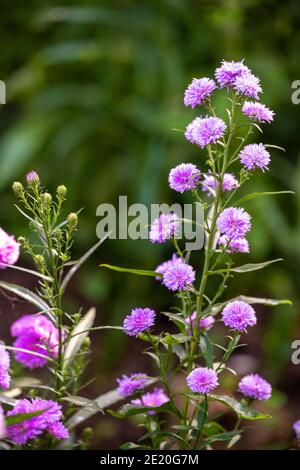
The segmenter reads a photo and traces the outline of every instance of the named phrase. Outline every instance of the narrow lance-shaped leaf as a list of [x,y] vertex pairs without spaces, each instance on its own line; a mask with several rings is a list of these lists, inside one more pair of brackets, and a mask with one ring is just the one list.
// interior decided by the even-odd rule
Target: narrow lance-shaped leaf
[[243,203],[250,200],[261,197],[268,196],[286,194],[295,194],[295,192],[290,190],[285,190],[287,191],[280,191],[260,192],[254,192],[244,196],[237,201],[235,203],[236,206],[238,206]]
[[233,398],[228,396],[220,395],[208,394],[209,399],[214,400],[221,402],[225,404],[235,411],[238,416],[245,419],[251,420],[268,419],[272,416],[254,410],[243,404]]
[[219,274],[229,272],[227,271],[239,273],[244,273],[259,270],[277,262],[283,261],[283,258],[278,258],[280,259],[276,259],[260,263],[250,263],[240,266],[229,268],[220,269],[215,271],[210,271],[209,274]]
[[148,270],[144,270],[127,268],[109,265],[110,264],[101,264],[100,267],[104,267],[115,271],[133,274],[146,276],[157,277],[162,277],[162,274],[154,271]]
[[27,412],[15,414],[10,416],[6,416],[5,420],[6,426],[9,426],[21,423],[32,418],[40,415],[44,413],[48,410],[46,409],[42,409],[44,410],[39,410],[32,412]]

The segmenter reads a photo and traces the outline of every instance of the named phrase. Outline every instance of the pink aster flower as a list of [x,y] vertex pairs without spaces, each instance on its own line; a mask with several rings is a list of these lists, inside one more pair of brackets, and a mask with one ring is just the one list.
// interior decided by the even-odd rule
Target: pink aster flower
[[249,253],[249,245],[248,240],[244,237],[240,237],[235,239],[231,239],[225,236],[221,236],[218,241],[218,245],[223,247],[223,249],[226,248],[227,253]]
[[300,419],[296,421],[293,425],[293,429],[295,433],[297,438],[300,438]]
[[254,309],[250,305],[245,302],[241,301],[235,301],[228,303],[222,312],[222,319],[225,325],[235,330],[243,331],[244,330],[246,331],[247,327],[256,325],[257,321]]
[[[144,407],[149,407],[154,408],[159,407],[168,402],[170,400],[169,399],[163,390],[163,389],[159,388],[155,388],[152,392],[149,392],[142,395],[141,399],[135,399],[131,401],[132,404],[137,406]],[[155,410],[150,410],[147,414],[151,415],[155,414]]]
[[[159,273],[163,275],[164,275],[168,268],[176,263],[183,263],[185,262],[183,258],[180,257],[175,254],[173,254],[171,259],[160,264],[155,270],[155,272]],[[158,276],[154,279],[161,281],[162,282],[163,280],[164,279]]]
[[268,400],[271,396],[272,392],[272,388],[270,384],[258,374],[249,374],[242,378],[238,385],[238,390],[246,396],[254,399],[261,400]]
[[250,72],[246,72],[244,73],[243,73],[234,80],[234,84],[233,85],[236,91],[239,93],[248,97],[258,99],[258,94],[263,91],[260,85],[260,80]]
[[210,96],[213,91],[217,88],[214,80],[205,77],[198,79],[194,78],[193,80],[186,90],[184,96],[184,102],[185,106],[190,106],[192,109],[198,105],[202,105]]
[[191,123],[193,127],[189,128],[188,136],[191,135],[191,139],[186,136],[190,141],[192,141],[202,148],[210,144],[215,144],[223,135],[226,129],[226,124],[222,119],[215,117],[206,117],[204,118],[198,118]]
[[0,269],[5,269],[6,265],[12,265],[16,263],[19,257],[20,253],[20,245],[13,236],[9,235],[0,227]]
[[254,168],[258,168],[263,171],[268,168],[268,164],[270,163],[270,155],[263,144],[261,143],[259,144],[251,144],[247,145],[243,148],[239,154],[240,161],[248,171],[256,169]]
[[246,101],[243,106],[242,111],[244,114],[253,119],[259,122],[269,122],[273,121],[273,118],[275,113],[264,105],[258,102],[254,102]]
[[2,406],[0,404],[0,440],[3,439],[6,435],[6,429],[4,417],[4,414]]
[[184,134],[186,139],[193,144],[197,143],[196,142],[195,139],[193,135],[194,129],[197,124],[199,124],[202,118],[198,117],[196,117],[191,123],[187,125],[185,132],[185,134]]
[[[58,354],[58,342],[59,344],[58,330],[48,318],[44,315],[24,315],[12,324],[11,329],[11,335],[17,338],[14,343],[15,347],[38,353],[48,357],[56,358]],[[31,369],[35,368],[42,367],[48,363],[47,359],[42,357],[36,356],[32,354],[20,351],[14,351],[15,359],[22,364]]]
[[[215,195],[216,191],[219,186],[219,182],[218,178],[214,175],[210,173],[202,175],[205,177],[201,183],[203,190],[209,193],[210,194]],[[233,174],[229,173],[225,173],[223,178],[222,185],[222,190],[223,192],[230,191],[238,187],[239,185],[238,181],[237,180]]]
[[217,227],[220,232],[225,235],[230,239],[234,239],[242,237],[250,230],[251,226],[251,218],[249,214],[242,208],[237,208],[231,207],[223,210],[219,216],[217,220]]
[[179,217],[174,213],[168,214],[162,214],[152,222],[149,234],[150,241],[153,243],[163,243],[172,238],[176,237],[179,233],[180,221]]
[[172,189],[178,192],[183,193],[184,191],[196,189],[198,182],[200,178],[200,170],[193,164],[187,163],[182,163],[177,166],[170,171],[169,176],[169,184]]
[[173,291],[181,290],[185,290],[191,286],[195,280],[195,272],[190,264],[178,262],[170,266],[164,274],[163,277],[163,284],[169,289]]
[[[210,330],[213,326],[215,322],[215,320],[213,316],[208,316],[199,320],[199,328],[206,332]],[[197,312],[195,310],[186,320],[187,325],[189,325],[188,332],[190,335],[192,329],[194,330],[196,323]]]
[[118,387],[118,392],[122,397],[126,397],[131,395],[136,391],[141,389],[147,382],[149,378],[146,374],[140,373],[134,373],[129,376],[125,375],[124,375],[120,378],[117,379]]
[[38,411],[44,411],[43,413],[17,424],[13,425],[7,427],[7,437],[20,446],[26,444],[28,440],[34,439],[47,430],[52,435],[58,439],[64,439],[68,437],[68,432],[61,422],[62,414],[60,405],[54,401],[50,400],[46,400],[38,398],[32,399],[18,399],[12,411],[8,411],[7,416],[12,416],[21,413],[30,413]]
[[240,76],[244,73],[250,72],[249,68],[241,62],[227,61],[223,60],[221,66],[216,69],[215,76],[221,87],[230,86],[234,85],[235,79]]
[[33,171],[29,172],[26,176],[27,183],[30,184],[39,182],[39,176],[36,171]]
[[149,308],[136,308],[131,311],[131,314],[126,317],[123,323],[124,332],[130,336],[137,336],[144,331],[149,330],[154,324],[155,319],[156,315],[155,311]]
[[3,344],[0,344],[0,388],[7,389],[9,388],[11,379],[9,374],[10,360],[9,354],[6,350]]
[[187,377],[187,384],[191,391],[197,393],[206,394],[213,390],[219,385],[217,373],[213,369],[205,367],[200,367],[193,370]]

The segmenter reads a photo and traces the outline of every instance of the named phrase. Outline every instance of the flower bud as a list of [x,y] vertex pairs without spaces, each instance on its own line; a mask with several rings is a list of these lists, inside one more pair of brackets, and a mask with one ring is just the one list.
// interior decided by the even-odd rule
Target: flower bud
[[23,187],[21,183],[19,182],[14,182],[12,187],[15,194],[19,197],[23,195]]
[[42,194],[42,201],[45,203],[43,204],[50,205],[52,201],[52,197],[50,193],[46,193]]
[[62,198],[65,197],[66,193],[67,193],[67,189],[66,186],[62,185],[60,185],[59,187],[58,185],[57,191],[57,195]]
[[19,236],[17,240],[21,245],[25,245],[24,244],[26,241],[25,237],[21,236]]
[[35,260],[38,266],[43,266],[45,265],[45,261],[44,256],[40,255],[36,255],[35,258]]
[[38,174],[34,171],[32,171],[26,175],[26,179],[28,184],[30,185],[32,184],[39,183],[40,180]]
[[78,217],[76,213],[71,213],[69,214],[67,219],[70,226],[74,226],[77,225],[78,221]]

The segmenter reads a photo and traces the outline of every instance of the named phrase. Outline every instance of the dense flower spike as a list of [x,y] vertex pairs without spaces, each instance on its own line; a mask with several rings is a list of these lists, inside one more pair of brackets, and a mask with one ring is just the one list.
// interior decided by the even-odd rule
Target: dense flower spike
[[[206,317],[199,320],[199,328],[205,331],[209,331],[213,326],[215,322],[215,321],[214,317],[210,315]],[[191,316],[190,316],[186,319],[186,323],[190,326],[189,327],[188,333],[191,334],[195,327],[196,323],[197,312],[195,311],[194,311]]]
[[196,166],[196,165],[188,163],[182,163],[171,170],[169,176],[169,184],[172,189],[178,192],[183,193],[184,191],[196,189],[198,182],[200,178],[200,172]]
[[57,329],[49,319],[44,315],[24,315],[12,324],[11,329],[12,336],[16,337],[14,344],[15,347],[38,353],[46,357],[37,356],[32,354],[21,351],[14,351],[15,359],[22,364],[31,369],[42,367],[48,363],[47,357],[50,357],[56,358],[58,353],[58,346],[59,338]]
[[191,391],[197,393],[206,394],[213,390],[219,385],[217,373],[212,369],[205,367],[200,367],[193,370],[187,377],[187,384]]
[[173,291],[181,290],[185,290],[191,286],[195,280],[195,272],[192,267],[186,263],[178,262],[171,265],[163,275],[163,284],[169,289]]
[[179,231],[180,223],[180,218],[174,213],[169,214],[162,214],[152,222],[151,227],[149,234],[150,241],[153,243],[163,243],[177,236]]
[[3,344],[0,344],[0,388],[7,389],[9,388],[11,379],[9,374],[10,360],[9,354],[6,350]]
[[249,73],[250,71],[248,67],[243,64],[243,61],[240,62],[228,61],[223,60],[221,66],[216,69],[215,76],[221,87],[229,86],[233,86],[236,78],[240,76],[244,73]]
[[250,73],[246,72],[247,73],[243,73],[235,79],[234,83],[234,87],[237,92],[248,97],[257,99],[259,98],[258,94],[263,91],[262,90],[259,79],[257,77]]
[[12,416],[21,413],[30,413],[39,411],[43,411],[43,413],[33,417],[18,424],[12,425],[7,427],[7,437],[18,445],[22,445],[26,444],[28,440],[34,439],[41,434],[46,431],[57,439],[66,439],[69,435],[68,431],[61,422],[62,414],[60,405],[54,401],[50,400],[46,400],[38,398],[26,399],[17,400],[13,410],[8,411],[7,416]]
[[[204,179],[201,181],[202,189],[210,194],[215,195],[215,194],[220,183],[216,175],[213,175],[209,173],[204,175]],[[233,174],[229,173],[225,173],[223,178],[222,181],[222,190],[223,192],[230,191],[238,187],[239,185],[238,181],[237,180]]]
[[258,144],[249,144],[243,148],[239,155],[240,161],[248,171],[258,168],[262,170],[268,169],[268,165],[270,162],[270,154],[262,143]]
[[146,374],[140,373],[134,373],[129,376],[125,375],[124,375],[120,378],[117,379],[118,387],[118,392],[122,397],[126,397],[131,395],[136,391],[142,388],[147,382],[149,378]]
[[[155,408],[161,406],[169,401],[169,399],[163,390],[163,389],[159,388],[155,388],[152,392],[149,392],[142,395],[141,399],[135,399],[131,401],[132,404],[138,406]],[[155,414],[155,410],[149,410],[148,414],[151,415]]]
[[[183,263],[185,262],[183,258],[181,257],[180,257],[174,253],[171,259],[166,261],[162,263],[156,267],[155,272],[159,273],[163,275],[165,274],[165,273],[169,268],[171,266],[177,263]],[[159,276],[158,275],[155,279],[160,281],[163,282],[163,278]]]
[[270,384],[258,374],[249,374],[241,379],[238,385],[238,390],[246,396],[254,399],[261,400],[268,400],[271,396],[272,392],[272,388]]
[[13,236],[9,235],[0,227],[0,269],[5,269],[6,265],[14,265],[18,260],[20,253],[20,245]]
[[244,114],[253,119],[259,122],[269,122],[273,121],[273,120],[275,113],[264,105],[258,102],[254,102],[246,101],[243,106],[242,111]]
[[226,129],[226,124],[222,119],[215,117],[207,117],[203,118],[197,118],[191,123],[191,127],[187,127],[185,135],[188,140],[196,144],[202,148],[210,144],[214,144],[223,136]]
[[155,311],[149,308],[136,308],[132,310],[130,315],[126,316],[123,325],[124,331],[127,335],[132,336],[137,336],[144,331],[149,330],[154,324],[155,319],[156,315]]
[[226,236],[221,236],[218,240],[218,245],[222,247],[224,251],[225,248],[227,253],[249,253],[250,250],[248,240],[244,237],[240,237],[235,239],[231,239]]
[[193,80],[186,90],[184,96],[184,102],[185,106],[189,106],[192,108],[196,107],[197,105],[201,105],[205,103],[205,102],[216,88],[216,84],[215,84],[214,80],[205,77],[198,79],[194,78]]
[[300,419],[296,421],[293,425],[293,429],[295,433],[297,438],[300,438]]
[[217,227],[221,234],[226,235],[230,239],[234,239],[242,237],[251,229],[251,218],[249,214],[242,208],[229,207],[223,210],[219,216],[217,220]]
[[222,319],[225,325],[235,330],[243,331],[247,329],[247,327],[255,325],[257,321],[254,309],[248,304],[242,301],[234,301],[227,304],[222,313]]

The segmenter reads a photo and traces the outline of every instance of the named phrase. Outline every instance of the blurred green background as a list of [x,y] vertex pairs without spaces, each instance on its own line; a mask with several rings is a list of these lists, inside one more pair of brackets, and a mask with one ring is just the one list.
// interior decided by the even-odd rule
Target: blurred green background
[[[259,174],[246,186],[248,191],[293,189],[297,195],[253,200],[246,205],[254,220],[250,238],[252,254],[246,259],[255,262],[283,256],[286,262],[274,265],[266,271],[251,273],[236,279],[226,295],[237,294],[291,298],[294,307],[281,306],[273,310],[260,309],[259,328],[246,339],[250,341],[249,357],[258,359],[258,368],[278,387],[272,403],[278,421],[263,427],[259,442],[253,436],[244,441],[243,447],[267,446],[280,447],[282,441],[291,439],[290,421],[300,415],[300,368],[291,364],[291,341],[300,336],[298,316],[300,277],[300,190],[299,127],[300,107],[291,103],[292,82],[300,78],[300,5],[298,0],[277,1],[239,0],[210,1],[206,0],[76,0],[60,2],[43,0],[1,0],[1,31],[0,77],[7,85],[7,104],[0,107],[0,181],[1,201],[0,224],[5,230],[18,235],[27,231],[26,224],[13,208],[14,200],[10,187],[14,180],[23,178],[27,171],[36,168],[46,186],[53,190],[61,182],[69,187],[68,210],[83,208],[75,251],[77,257],[96,241],[96,207],[103,202],[117,203],[118,195],[128,195],[128,203],[176,202],[176,196],[168,189],[167,178],[170,168],[183,161],[198,162],[201,168],[201,153],[171,128],[183,129],[196,113],[183,108],[183,91],[193,77],[211,76],[222,59],[244,61],[262,79],[263,101],[277,113],[275,123],[264,126],[263,142],[285,147],[286,153],[272,150],[272,164],[269,173]],[[151,269],[171,253],[170,247],[153,245],[146,241],[110,240],[93,257],[73,282],[68,300],[70,311],[80,305],[96,305],[98,310],[97,324],[119,324],[129,309],[139,304],[161,309],[167,308],[172,299],[155,281],[99,270],[99,262]],[[136,371],[136,354],[140,347],[117,333],[97,335],[94,339],[91,371],[99,377],[90,392],[96,395],[112,388],[119,373]],[[109,445],[117,446],[123,439],[124,424],[101,417],[94,423],[98,433],[94,445],[100,448]],[[1,307],[1,322],[7,322],[7,316]],[[14,278],[13,274],[1,273],[1,278]]]

